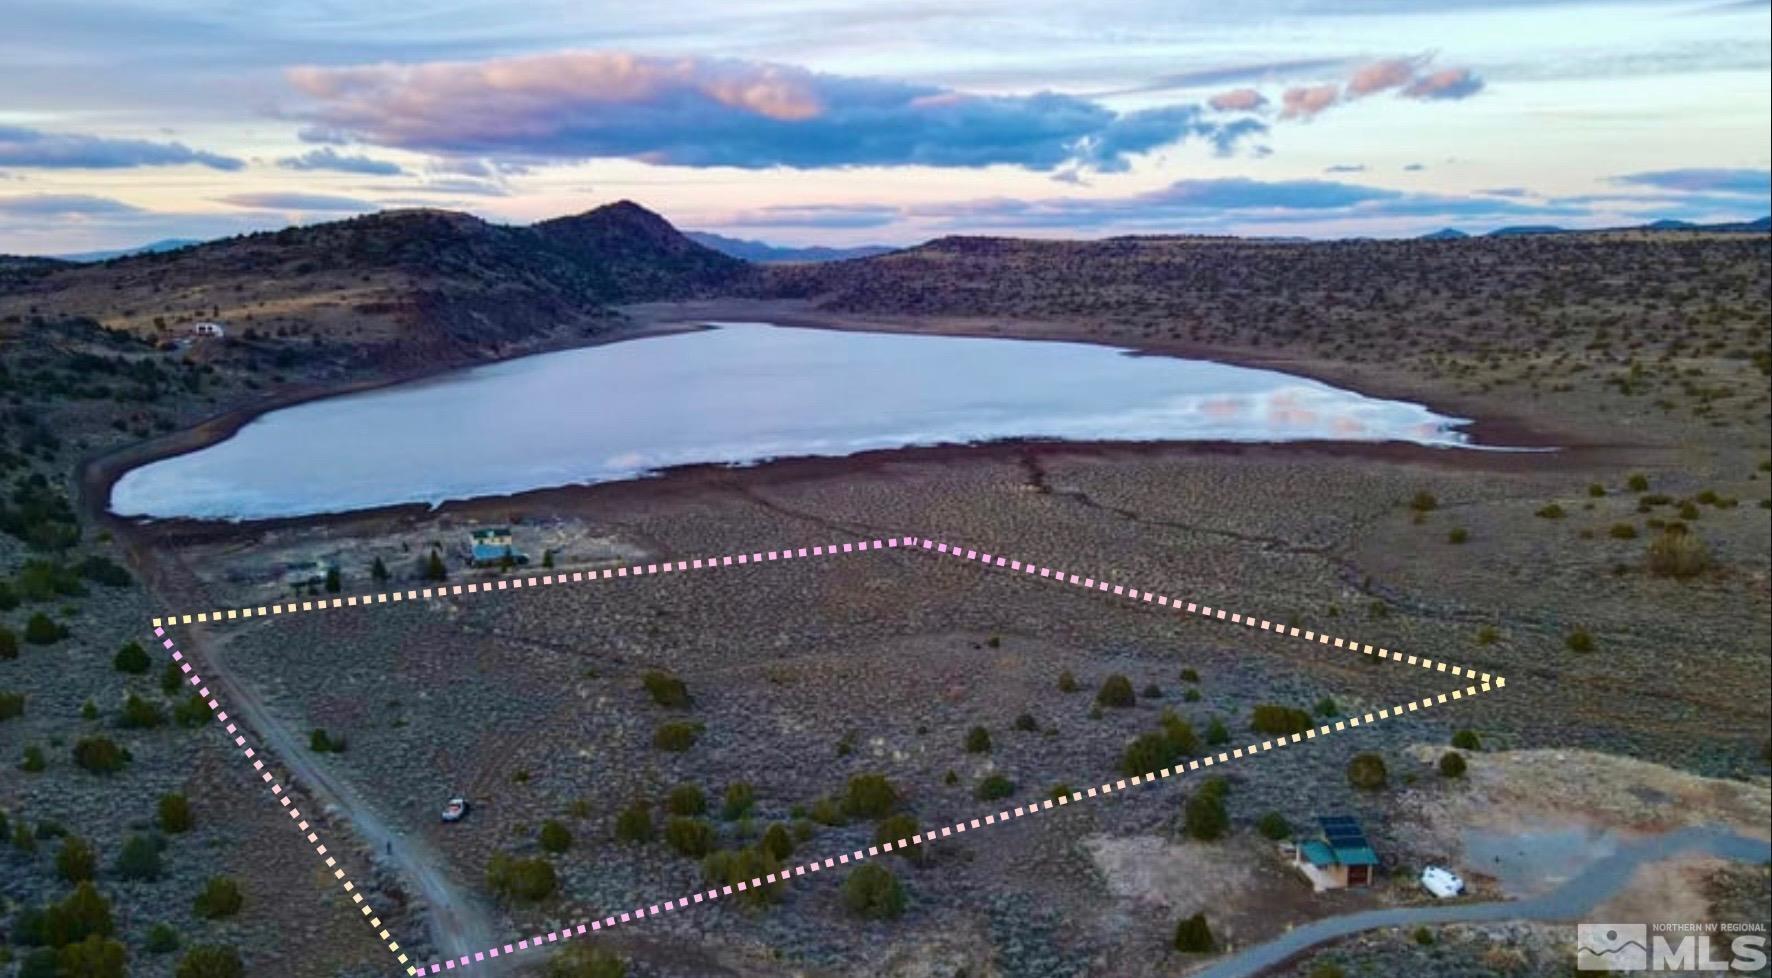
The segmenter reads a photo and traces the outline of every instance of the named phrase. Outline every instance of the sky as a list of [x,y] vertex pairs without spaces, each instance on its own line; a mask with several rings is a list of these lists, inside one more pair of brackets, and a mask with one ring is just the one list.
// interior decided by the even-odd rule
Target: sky
[[0,57],[0,253],[52,254],[137,245],[163,238],[203,239],[403,207],[449,207],[502,223],[526,223],[631,198],[685,227],[784,244],[908,244],[951,233],[1070,237],[1170,233],[1329,237],[1414,235],[1449,226],[1477,232],[1510,225],[1613,226],[1661,219],[1750,220],[1772,211],[1772,8],[1766,0],[1141,0],[726,0],[720,4],[583,0],[277,0],[9,0]]

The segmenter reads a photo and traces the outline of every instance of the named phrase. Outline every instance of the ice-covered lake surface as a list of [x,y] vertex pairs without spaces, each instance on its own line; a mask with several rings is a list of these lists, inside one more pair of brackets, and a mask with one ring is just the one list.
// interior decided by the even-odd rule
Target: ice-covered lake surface
[[425,380],[314,401],[266,413],[216,445],[130,470],[114,486],[110,507],[121,516],[234,520],[303,516],[414,502],[430,503],[640,477],[667,467],[703,463],[740,465],[793,456],[838,456],[878,449],[1015,439],[1094,441],[1400,441],[1452,447],[1468,444],[1459,419],[1438,416],[1420,405],[1371,397],[1284,373],[1072,343],[922,336],[779,327],[762,323],[719,323],[711,329],[544,354],[453,372]]

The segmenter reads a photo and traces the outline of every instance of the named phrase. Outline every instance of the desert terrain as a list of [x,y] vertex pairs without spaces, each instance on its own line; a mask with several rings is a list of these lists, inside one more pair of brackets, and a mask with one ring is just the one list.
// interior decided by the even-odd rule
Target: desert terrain
[[[77,886],[58,865],[68,834],[90,841],[133,973],[170,973],[178,954],[147,951],[155,923],[246,956],[250,973],[387,974],[394,963],[210,719],[183,727],[161,668],[118,672],[117,653],[156,617],[290,600],[289,564],[333,562],[340,596],[432,586],[423,557],[438,546],[450,585],[881,538],[930,538],[1507,676],[1506,688],[1225,766],[1222,786],[1194,773],[878,858],[891,883],[842,868],[763,893],[614,927],[586,958],[515,958],[515,971],[592,975],[1176,975],[1212,965],[1216,955],[1176,949],[1177,922],[1202,913],[1218,951],[1253,945],[1317,917],[1429,901],[1412,877],[1424,864],[1458,865],[1484,900],[1543,883],[1476,865],[1474,836],[1574,832],[1622,841],[1699,823],[1765,839],[1772,687],[1768,537],[1768,251],[1765,236],[1671,235],[1287,245],[1164,239],[1062,244],[960,239],[876,259],[764,271],[636,305],[634,292],[603,292],[596,337],[513,332],[437,360],[438,368],[570,341],[720,319],[1088,341],[1283,369],[1474,419],[1479,441],[1534,453],[1340,445],[994,445],[679,471],[651,480],[265,524],[131,523],[104,514],[104,489],[127,465],[216,438],[267,405],[417,370],[397,352],[411,324],[380,334],[327,333],[322,356],[272,366],[293,335],[158,351],[153,322],[91,300],[83,326],[33,321],[56,297],[53,271],[7,301],[36,306],[7,326],[9,482],[45,475],[30,513],[74,537],[14,532],[3,551],[21,600],[0,616],[22,638],[0,668],[0,690],[24,695],[22,714],[0,722],[0,754],[43,753],[42,770],[8,768],[0,803],[14,826],[4,893],[10,925]],[[460,940],[440,919],[507,939],[687,894],[746,865],[792,864],[1126,776],[1133,742],[1160,731],[1181,755],[1248,744],[1257,707],[1283,707],[1324,723],[1452,688],[1447,676],[913,551],[909,548],[173,628],[309,811],[340,862],[417,962]],[[1566,974],[1566,929],[1529,922],[1364,934],[1287,963],[1278,974]],[[1765,870],[1697,859],[1658,868],[1618,898],[1631,907],[1765,918]],[[1338,812],[1359,817],[1382,860],[1376,887],[1314,895],[1269,838]],[[548,567],[468,568],[458,557],[469,529],[506,524]],[[81,394],[83,355],[154,364],[153,398]],[[169,838],[157,879],[132,878],[113,865],[131,835]],[[103,735],[133,758],[107,775],[79,769],[75,743]],[[196,898],[219,875],[245,892],[238,912],[211,918]],[[189,798],[196,823],[178,834],[158,825],[154,798]],[[1347,770],[1359,753],[1383,759],[1383,786],[1355,787]],[[438,806],[460,794],[474,806],[464,822],[440,824]],[[161,706],[160,724],[133,722],[127,694]],[[42,644],[24,637],[34,614],[67,629]],[[77,569],[62,588],[30,561]],[[92,556],[129,569],[124,579],[88,567]]]

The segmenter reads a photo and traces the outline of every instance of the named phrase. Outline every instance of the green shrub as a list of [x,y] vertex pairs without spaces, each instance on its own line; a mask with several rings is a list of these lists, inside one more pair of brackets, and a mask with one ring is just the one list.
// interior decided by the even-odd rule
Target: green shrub
[[127,880],[150,881],[159,879],[163,872],[161,853],[163,846],[159,840],[146,835],[132,834],[126,839],[117,859],[116,870],[120,877]]
[[992,743],[988,730],[981,726],[974,726],[968,732],[965,739],[965,750],[970,753],[984,753],[991,751]]
[[847,818],[844,813],[842,805],[839,801],[828,797],[821,797],[812,804],[809,814],[810,820],[816,823],[829,826],[839,826],[847,823]]
[[849,779],[842,803],[842,810],[848,816],[862,818],[878,818],[890,813],[899,801],[899,792],[884,775],[872,773],[854,775]]
[[1638,532],[1634,524],[1626,522],[1619,522],[1612,525],[1607,532],[1611,538],[1624,540],[1633,539],[1638,536]]
[[742,819],[750,813],[755,804],[756,797],[754,787],[746,782],[735,782],[727,786],[724,796],[722,807],[722,817],[728,820]]
[[654,745],[659,749],[671,752],[685,752],[696,743],[703,728],[700,723],[678,722],[670,722],[659,726],[655,731]]
[[1462,729],[1454,733],[1451,739],[1451,746],[1460,750],[1473,751],[1481,750],[1481,743],[1477,734],[1473,731],[1466,729]]
[[1387,769],[1381,757],[1373,753],[1362,753],[1354,756],[1347,765],[1347,777],[1352,786],[1360,789],[1373,790],[1384,787],[1387,780]]
[[61,978],[125,978],[127,953],[125,946],[116,940],[89,934],[83,941],[61,947],[57,953],[57,975]]
[[17,658],[19,653],[19,641],[17,635],[9,629],[0,625],[0,660],[13,660]]
[[68,836],[63,841],[56,855],[57,873],[63,880],[76,883],[93,879],[96,872],[97,856],[91,845],[81,838]]
[[1074,789],[1069,784],[1060,782],[1052,786],[1048,793],[1048,797],[1055,802],[1061,798],[1068,797],[1074,793]]
[[329,735],[324,729],[316,729],[310,732],[310,749],[318,753],[343,753],[346,749],[347,744],[345,737]]
[[1588,496],[1596,498],[1604,497],[1606,494],[1606,490],[1601,484],[1593,483],[1588,486]]
[[204,698],[196,692],[192,692],[174,707],[173,716],[174,721],[178,726],[189,729],[201,726],[211,718],[212,714]]
[[1448,532],[1448,543],[1455,545],[1461,545],[1467,542],[1469,538],[1468,530],[1462,527],[1455,527]]
[[636,800],[617,815],[613,833],[618,841],[630,843],[645,843],[652,840],[654,833],[654,825],[650,808],[643,800]]
[[1130,776],[1141,776],[1173,765],[1176,758],[1176,751],[1170,738],[1162,733],[1153,732],[1140,735],[1127,746],[1122,756],[1121,771]]
[[96,888],[91,881],[81,881],[70,894],[59,903],[46,907],[42,914],[39,931],[42,943],[52,948],[80,942],[93,935],[108,937],[114,933],[114,923],[109,902]]
[[1229,742],[1229,735],[1228,730],[1220,718],[1214,716],[1208,725],[1205,737],[1205,743],[1210,746],[1220,746]]
[[1338,705],[1332,697],[1324,696],[1318,700],[1313,709],[1316,715],[1323,717],[1331,717],[1336,715],[1339,711]]
[[1424,490],[1420,490],[1412,497],[1409,504],[1410,508],[1418,513],[1424,513],[1432,511],[1438,508],[1437,498],[1432,494]]
[[1710,556],[1704,544],[1693,533],[1665,531],[1649,544],[1647,550],[1647,565],[1651,573],[1660,576],[1682,579],[1694,577],[1706,570],[1710,563]]
[[1499,632],[1492,626],[1484,626],[1478,630],[1476,638],[1477,644],[1486,646],[1493,644],[1500,639]]
[[1066,693],[1071,693],[1076,691],[1081,687],[1072,673],[1068,670],[1064,670],[1059,676],[1057,684],[1059,691]]
[[1414,941],[1419,945],[1426,946],[1430,946],[1436,942],[1432,932],[1426,926],[1418,926],[1413,932],[1412,936]]
[[1176,950],[1186,953],[1209,953],[1217,946],[1203,913],[1197,913],[1178,922],[1173,942]]
[[1279,812],[1268,812],[1259,818],[1256,823],[1257,831],[1266,838],[1275,841],[1283,840],[1291,836],[1292,830],[1288,821]]
[[203,889],[193,901],[193,912],[199,917],[207,919],[217,919],[233,916],[243,907],[243,896],[237,882],[228,877],[219,876],[208,879]]
[[163,669],[161,674],[160,685],[162,692],[170,695],[176,693],[184,683],[183,672],[178,662],[169,660]]
[[654,670],[646,672],[642,678],[643,685],[657,705],[669,708],[686,708],[692,703],[685,684],[679,677],[667,672]]
[[158,704],[143,699],[132,693],[128,693],[116,723],[122,729],[150,729],[159,727],[166,722],[165,713]]
[[216,945],[195,946],[182,957],[174,973],[174,978],[243,978],[245,971],[240,956],[232,947]]
[[170,834],[178,834],[189,830],[193,824],[193,818],[189,802],[183,794],[170,793],[162,796],[157,802],[156,820],[161,830]]
[[1250,728],[1256,732],[1276,736],[1286,736],[1303,732],[1316,726],[1309,712],[1300,709],[1273,704],[1262,704],[1254,707]]
[[1027,732],[1033,732],[1038,730],[1038,723],[1034,717],[1029,713],[1024,712],[1018,715],[1013,722],[1013,728],[1018,731]]
[[164,921],[156,924],[149,930],[144,943],[144,949],[150,953],[159,954],[169,953],[178,949],[181,943],[180,937],[176,929]]
[[[900,813],[889,816],[881,821],[876,828],[874,839],[874,845],[895,844],[902,840],[907,840],[920,831],[917,820],[909,814]],[[927,846],[916,844],[901,849],[895,848],[892,853],[920,866],[927,862],[931,856],[931,852]]]
[[132,759],[130,753],[106,737],[91,737],[78,740],[73,749],[73,759],[78,766],[90,772],[100,774],[110,774],[120,770]]
[[772,823],[765,831],[758,843],[759,847],[778,860],[786,860],[793,852],[795,847],[792,835],[782,823]]
[[522,858],[500,851],[493,854],[488,863],[487,874],[487,885],[499,899],[508,902],[535,902],[546,899],[554,893],[558,883],[554,867],[544,858]]
[[702,819],[678,817],[667,821],[664,832],[664,838],[667,844],[680,855],[698,859],[707,855],[713,848],[715,837],[711,824]]
[[978,800],[985,801],[997,800],[1011,796],[1014,792],[1016,786],[1014,782],[1001,774],[993,773],[982,779],[975,789],[975,796]]
[[893,874],[883,866],[874,862],[867,862],[855,868],[845,880],[841,890],[844,907],[852,914],[869,919],[890,919],[898,917],[903,912],[905,899],[902,888]]
[[46,759],[41,746],[34,745],[27,745],[23,752],[19,766],[20,770],[29,773],[40,773],[46,768]]
[[547,978],[627,978],[627,965],[623,959],[595,945],[584,942],[576,942],[554,955],[549,962],[546,974]]
[[132,641],[123,645],[113,658],[113,666],[116,671],[136,675],[145,674],[152,664],[147,652],[139,643]]
[[1566,514],[1564,510],[1556,503],[1551,503],[1535,511],[1535,515],[1541,518],[1552,519],[1558,519],[1563,518]]
[[1577,628],[1569,633],[1565,640],[1567,648],[1572,652],[1581,653],[1591,652],[1595,646],[1594,638],[1585,629]]
[[1639,474],[1632,474],[1627,481],[1627,486],[1630,491],[1638,493],[1645,492],[1649,489],[1649,483],[1645,475]]
[[0,721],[22,717],[25,713],[25,708],[27,697],[24,693],[3,690],[0,694]]
[[1132,707],[1136,702],[1136,696],[1130,680],[1125,675],[1113,674],[1106,679],[1099,690],[1095,701],[1098,706],[1121,708]]
[[673,789],[666,797],[665,808],[669,813],[679,816],[698,816],[704,814],[707,808],[705,796],[701,788],[693,784],[683,784]]
[[[735,887],[734,896],[742,905],[760,907],[779,900],[785,887],[778,876],[777,882],[751,886],[749,882],[780,871],[781,864],[771,853],[760,849],[720,850],[707,855],[702,864],[704,879],[711,885],[729,885]],[[742,882],[747,888],[740,892],[736,888]]]
[[1455,751],[1448,751],[1442,755],[1438,763],[1438,770],[1441,775],[1448,778],[1458,778],[1463,776],[1467,769],[1467,763],[1463,755]]
[[34,614],[28,619],[24,633],[25,640],[31,644],[42,645],[51,645],[67,636],[68,630],[63,626],[56,623],[46,615],[40,612]]
[[46,947],[36,947],[28,953],[21,963],[17,978],[59,978],[60,974],[59,956],[56,948]]
[[1204,787],[1190,796],[1184,806],[1184,827],[1188,836],[1201,841],[1212,841],[1222,837],[1229,829],[1229,819],[1222,792]]
[[542,825],[538,834],[538,843],[543,850],[550,853],[563,853],[571,847],[572,841],[572,835],[565,825],[556,820],[548,819]]
[[1179,677],[1182,682],[1193,684],[1200,682],[1200,678],[1198,672],[1192,668],[1184,668],[1180,673]]

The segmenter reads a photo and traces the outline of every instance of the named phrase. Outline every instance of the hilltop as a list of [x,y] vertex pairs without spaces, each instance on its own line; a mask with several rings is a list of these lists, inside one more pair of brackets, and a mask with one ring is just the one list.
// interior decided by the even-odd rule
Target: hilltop
[[496,225],[464,213],[425,209],[386,211],[352,219],[240,236],[162,252],[135,254],[90,265],[27,259],[0,269],[8,288],[0,300],[0,322],[28,323],[47,316],[83,318],[151,340],[170,342],[199,320],[221,320],[240,339],[294,338],[394,367],[434,361],[439,357],[507,352],[509,348],[561,335],[595,335],[615,323],[612,303],[693,297],[731,284],[748,273],[746,264],[688,241],[660,216],[626,201],[527,227]]

